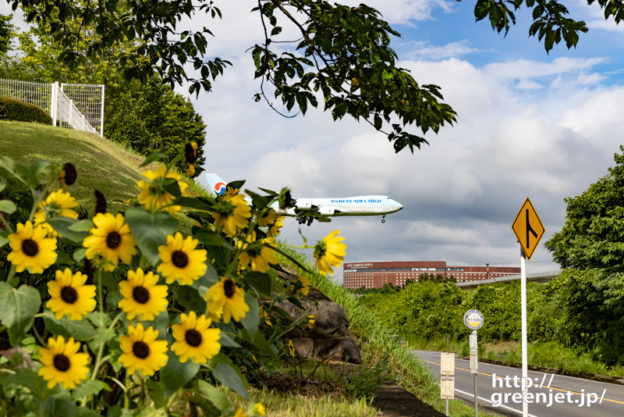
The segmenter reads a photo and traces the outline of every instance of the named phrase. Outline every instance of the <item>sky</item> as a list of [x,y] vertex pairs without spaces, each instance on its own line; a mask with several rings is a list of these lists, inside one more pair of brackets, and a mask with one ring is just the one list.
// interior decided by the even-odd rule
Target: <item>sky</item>
[[[538,39],[528,37],[530,16],[526,11],[518,13],[518,21],[505,36],[492,30],[487,21],[475,22],[473,1],[435,0],[370,0],[364,2],[378,9],[386,20],[402,35],[390,44],[399,56],[399,66],[408,69],[419,84],[433,83],[441,86],[445,101],[458,112],[457,123],[426,136],[430,144],[411,154],[408,149],[396,155],[385,135],[348,117],[336,122],[320,109],[310,109],[306,115],[284,119],[263,103],[255,103],[252,96],[259,90],[259,81],[253,78],[253,63],[248,48],[263,39],[258,15],[249,12],[256,2],[248,0],[215,1],[224,14],[220,23],[198,17],[183,23],[190,27],[208,25],[216,36],[209,43],[209,55],[229,59],[234,64],[214,84],[214,91],[190,98],[207,126],[204,170],[217,173],[227,181],[245,179],[249,189],[290,187],[294,197],[342,197],[371,194],[387,195],[405,205],[402,211],[389,215],[384,225],[378,217],[336,217],[331,223],[300,227],[294,219],[287,219],[281,236],[292,245],[301,245],[298,229],[313,243],[338,228],[347,246],[346,262],[444,260],[450,265],[520,266],[520,249],[510,226],[525,199],[529,197],[547,230],[528,265],[528,273],[558,270],[544,244],[565,223],[565,198],[579,195],[613,166],[613,154],[619,151],[624,124],[619,105],[624,102],[624,28],[604,19],[598,6],[589,7],[580,0],[565,1],[573,17],[586,21],[590,32],[581,35],[577,48],[569,50],[562,43],[547,54]],[[284,36],[297,35],[293,28],[285,28]],[[342,283],[342,268],[335,272],[335,279]],[[362,1],[341,1],[354,6]],[[0,0],[0,14],[7,8]],[[183,87],[177,91],[189,95]]]

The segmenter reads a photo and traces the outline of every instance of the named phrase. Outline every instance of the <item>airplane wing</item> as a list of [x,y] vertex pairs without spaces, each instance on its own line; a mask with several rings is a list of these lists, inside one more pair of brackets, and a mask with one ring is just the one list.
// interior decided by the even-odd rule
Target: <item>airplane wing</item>
[[339,211],[332,207],[321,206],[312,204],[307,204],[295,204],[294,212],[297,219],[300,224],[306,223],[310,225],[314,219],[320,222],[331,222],[331,216],[336,214]]

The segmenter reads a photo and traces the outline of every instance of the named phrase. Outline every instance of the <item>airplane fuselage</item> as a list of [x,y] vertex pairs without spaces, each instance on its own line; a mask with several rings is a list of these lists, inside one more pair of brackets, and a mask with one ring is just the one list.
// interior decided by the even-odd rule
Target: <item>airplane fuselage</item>
[[340,198],[296,198],[296,207],[278,211],[283,215],[297,216],[308,211],[317,211],[320,215],[331,216],[345,216],[354,215],[358,216],[369,215],[383,215],[393,213],[403,209],[402,205],[386,196],[374,195],[368,195],[364,196],[359,196]]

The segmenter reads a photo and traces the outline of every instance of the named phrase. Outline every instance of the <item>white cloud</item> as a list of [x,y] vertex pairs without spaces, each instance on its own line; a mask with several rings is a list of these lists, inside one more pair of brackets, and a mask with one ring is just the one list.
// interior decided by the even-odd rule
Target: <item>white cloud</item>
[[551,62],[540,62],[532,60],[521,59],[498,63],[493,63],[485,66],[484,70],[492,77],[502,80],[509,79],[528,79],[540,77],[558,75],[588,69],[593,67],[599,64],[607,62],[607,58],[592,58],[586,59],[561,57],[563,58],[557,58]]
[[407,52],[401,57],[404,59],[422,59],[437,60],[456,57],[455,58],[478,52],[480,50],[470,47],[468,40],[462,40],[460,41],[453,42],[440,46],[434,46],[426,41],[419,41],[409,42],[402,45],[401,49]]
[[442,0],[369,0],[365,1],[359,0],[341,0],[336,3],[354,6],[358,6],[361,2],[376,9],[381,13],[383,18],[392,24],[407,24],[414,21],[428,20],[433,19],[432,13],[438,8],[446,12],[452,11],[453,2]]

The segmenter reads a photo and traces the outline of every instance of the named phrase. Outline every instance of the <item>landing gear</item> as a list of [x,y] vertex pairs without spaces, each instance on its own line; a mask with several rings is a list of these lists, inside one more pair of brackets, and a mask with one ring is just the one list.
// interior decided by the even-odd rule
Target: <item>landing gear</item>
[[301,224],[307,224],[307,226],[310,226],[312,223],[314,219],[313,215],[309,217],[301,217],[297,218],[298,223]]
[[385,223],[386,221],[385,217],[387,216],[385,215],[383,215],[381,221],[381,223]]

